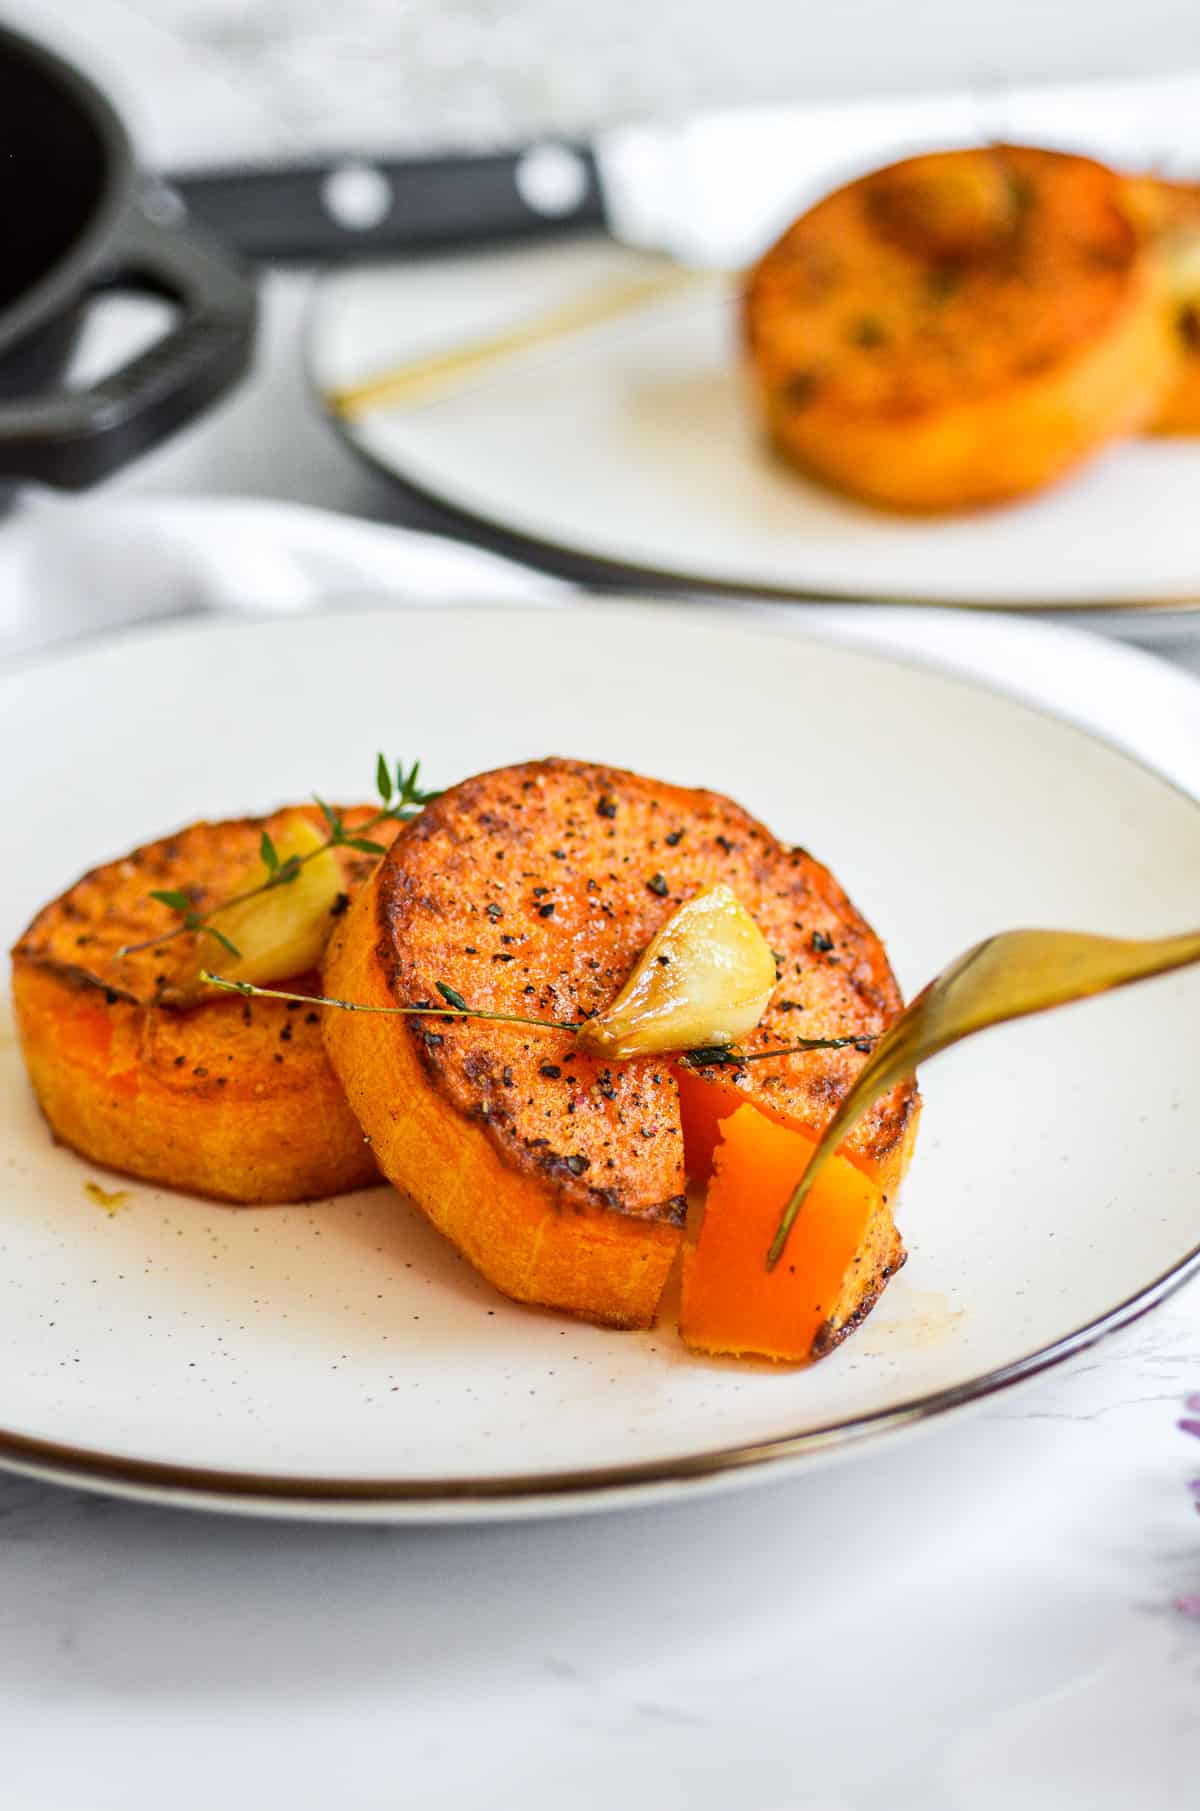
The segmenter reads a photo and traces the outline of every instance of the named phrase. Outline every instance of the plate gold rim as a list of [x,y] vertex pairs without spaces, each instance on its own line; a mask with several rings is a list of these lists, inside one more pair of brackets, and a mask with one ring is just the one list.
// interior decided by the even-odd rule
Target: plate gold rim
[[673,1459],[585,1470],[499,1475],[486,1478],[379,1479],[296,1477],[138,1460],[119,1454],[48,1441],[0,1429],[0,1468],[58,1483],[120,1493],[174,1507],[225,1507],[231,1510],[310,1514],[310,1519],[337,1519],[338,1511],[376,1508],[382,1521],[389,1511],[414,1512],[431,1521],[457,1516],[466,1506],[509,1505],[515,1516],[523,1505],[538,1504],[547,1511],[619,1505],[649,1494],[666,1497],[675,1490],[855,1446],[981,1402],[1066,1361],[1153,1310],[1200,1273],[1199,1244],[1159,1277],[1102,1315],[1005,1366],[939,1392],[861,1416],[797,1433]]

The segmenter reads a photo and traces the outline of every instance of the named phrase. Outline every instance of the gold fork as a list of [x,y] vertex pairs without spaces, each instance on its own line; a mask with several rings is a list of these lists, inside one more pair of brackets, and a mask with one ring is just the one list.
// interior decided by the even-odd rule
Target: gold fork
[[987,1028],[1044,1011],[1200,962],[1200,931],[1153,939],[1122,939],[1064,931],[1019,930],[998,934],[971,948],[940,973],[913,1001],[884,1035],[826,1129],[786,1209],[766,1261],[772,1270],[784,1251],[789,1232],[820,1170],[876,1099],[887,1089],[912,1073],[926,1059]]

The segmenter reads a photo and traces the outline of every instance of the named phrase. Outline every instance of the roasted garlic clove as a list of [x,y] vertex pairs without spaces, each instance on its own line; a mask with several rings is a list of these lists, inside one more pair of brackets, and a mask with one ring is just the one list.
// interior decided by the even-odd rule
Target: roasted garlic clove
[[684,902],[667,921],[642,954],[625,986],[605,1012],[586,1022],[577,1037],[580,1048],[593,1054],[616,1059],[729,1044],[749,1033],[760,1021],[776,984],[775,959],[761,931],[730,888],[722,882]]
[[[279,821],[272,837],[281,870],[295,857],[302,861],[294,877],[258,892],[270,880],[270,869],[260,861],[231,890],[232,903],[213,912],[207,923],[239,951],[236,957],[215,937],[202,933],[198,935],[197,972],[204,967],[228,979],[264,986],[302,973],[318,965],[333,925],[332,911],[343,888],[341,869],[334,851],[322,846],[326,840],[305,816],[296,812]],[[254,896],[236,901],[247,892]]]

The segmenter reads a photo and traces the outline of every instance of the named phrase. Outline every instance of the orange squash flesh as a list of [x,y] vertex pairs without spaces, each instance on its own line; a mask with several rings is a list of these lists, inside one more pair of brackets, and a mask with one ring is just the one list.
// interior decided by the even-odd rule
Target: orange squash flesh
[[[772,1123],[811,1138],[820,1130],[797,1116],[772,1108],[769,1097],[757,1090],[749,1096],[731,1081],[720,1080],[721,1070],[708,1070],[703,1076],[681,1063],[675,1072],[679,1091],[686,1173],[693,1183],[706,1183],[713,1173],[714,1155],[721,1138],[722,1124],[742,1106],[750,1104]],[[906,1118],[898,1141],[877,1141],[869,1148],[859,1138],[848,1143],[844,1155],[889,1197],[899,1188],[913,1151],[921,1103],[914,1089],[906,1090]]]
[[768,1272],[765,1259],[788,1199],[815,1149],[815,1139],[776,1124],[750,1105],[740,1105],[721,1125],[699,1237],[684,1252],[679,1333],[691,1348],[711,1355],[758,1356],[786,1363],[806,1363],[827,1353],[867,1312],[904,1255],[883,1191],[846,1158],[837,1157],[828,1165],[805,1203],[777,1268]]

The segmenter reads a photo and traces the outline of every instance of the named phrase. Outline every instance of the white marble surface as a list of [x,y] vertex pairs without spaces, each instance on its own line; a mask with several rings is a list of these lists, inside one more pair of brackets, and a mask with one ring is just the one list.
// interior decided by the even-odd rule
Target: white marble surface
[[1074,1369],[910,1442],[798,1480],[681,1506],[552,1524],[415,1532],[256,1524],[143,1509],[14,1480],[0,1486],[0,1723],[5,1743],[0,1802],[44,1811],[120,1811],[168,1802],[179,1811],[209,1811],[213,1803],[323,1811],[325,1807],[632,1806],[759,1811],[1036,1811],[1187,1811],[1194,1804],[1200,1629],[1171,1606],[1174,1596],[1200,1585],[1200,1543],[1184,1484],[1191,1456],[1172,1422],[1196,1366],[1196,1303],[1186,1299],[1080,1360]]
[[837,7],[802,0],[603,0],[342,0],[19,0],[6,0],[4,15],[24,14],[44,31],[95,44],[109,80],[132,91],[134,108],[174,154],[183,132],[191,136],[187,98],[168,88],[154,94],[140,82],[142,44],[151,44],[160,68],[183,44],[227,102],[219,136],[196,115],[201,152],[225,156],[238,148],[251,113],[267,121],[278,143],[296,148],[508,142],[541,131],[575,131],[627,119],[743,99],[897,91],[923,87],[1157,72],[1200,60],[1200,14],[1176,0],[1141,0],[1134,32],[1126,0],[1012,0],[1002,9],[954,0],[842,0]]
[[[1200,1469],[1200,1445],[1175,1429],[1185,1391],[1200,1388],[1200,1297],[1194,1289],[1071,1366],[922,1435],[808,1476],[687,1505],[563,1523],[438,1532],[305,1528],[167,1513],[0,1478],[0,1804],[26,1811],[211,1811],[212,1806],[309,1809],[643,1806],[762,1811],[1189,1811],[1200,1766],[1200,1627],[1174,1601],[1200,1589],[1200,1531],[1186,1484]],[[328,15],[360,64],[356,21],[412,45],[469,44],[473,70],[492,71],[500,38],[514,46],[500,79],[478,74],[504,122],[600,116],[627,77],[631,98],[703,94],[725,67],[711,37],[726,8],[662,9],[662,40],[649,66],[621,35],[633,5],[593,10],[579,40],[551,5],[316,5],[314,0],[141,0],[141,5],[14,0],[6,7],[69,40],[141,104],[143,140],[168,157],[175,113],[182,157],[203,133],[186,84],[229,81],[230,47],[269,21],[300,21],[319,45]],[[882,5],[820,10],[821,33],[794,51],[786,74],[816,85],[849,82],[859,57],[873,79],[995,68],[1017,75],[1200,54],[1195,12],[1148,0],[1131,44],[1125,7],[1106,3],[971,13],[941,2],[916,9],[922,32]],[[121,494],[181,490],[285,496],[386,516],[393,500],[338,449],[306,410],[296,341],[304,278],[270,284],[262,363],[253,383],[215,416],[117,482]],[[313,115],[309,53],[282,51],[293,67],[283,138]],[[611,20],[610,62],[581,73],[570,46],[592,39]],[[473,91],[450,62],[440,118],[467,117]],[[737,8],[730,79],[752,85],[741,22],[768,7]],[[217,65],[178,50],[181,24],[218,50]],[[262,94],[228,108],[253,138]],[[153,69],[170,68],[175,85],[150,89]]]

